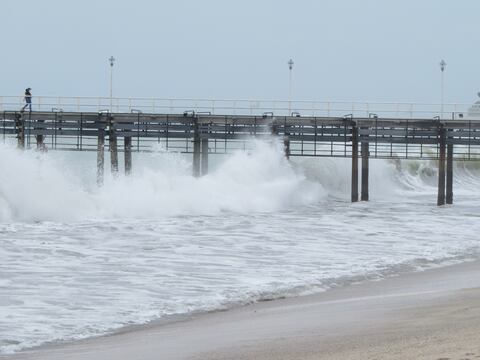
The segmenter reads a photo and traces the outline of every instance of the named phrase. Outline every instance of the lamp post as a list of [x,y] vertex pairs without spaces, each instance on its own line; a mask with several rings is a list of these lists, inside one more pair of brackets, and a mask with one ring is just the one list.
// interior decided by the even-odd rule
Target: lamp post
[[440,117],[443,118],[444,104],[444,73],[447,63],[442,59],[440,63],[439,63],[441,71],[441,106]]
[[112,56],[108,59],[110,63],[110,113],[112,112],[113,104],[113,67],[115,60],[116,59]]
[[291,58],[287,63],[289,67],[289,98],[288,113],[289,117],[291,115],[291,111],[292,91],[292,71],[294,63],[294,62]]

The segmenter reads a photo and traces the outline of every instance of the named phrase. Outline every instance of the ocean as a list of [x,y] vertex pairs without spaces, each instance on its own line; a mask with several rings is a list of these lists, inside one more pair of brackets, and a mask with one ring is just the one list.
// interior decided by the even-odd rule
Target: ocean
[[132,176],[113,178],[107,174],[103,188],[96,187],[96,153],[18,151],[13,144],[0,144],[0,354],[9,354],[40,345],[104,335],[132,325],[171,321],[189,314],[230,308],[258,301],[325,291],[337,287],[480,258],[479,230],[480,167],[478,162],[456,162],[454,170],[454,205],[436,207],[437,165],[434,161],[395,160],[370,160],[370,201],[351,204],[350,199],[351,160],[326,158],[284,158],[280,143],[256,142],[251,151],[239,151],[227,156],[211,155],[210,174],[198,179],[192,177],[191,156],[165,152],[160,146],[151,153],[134,154]]

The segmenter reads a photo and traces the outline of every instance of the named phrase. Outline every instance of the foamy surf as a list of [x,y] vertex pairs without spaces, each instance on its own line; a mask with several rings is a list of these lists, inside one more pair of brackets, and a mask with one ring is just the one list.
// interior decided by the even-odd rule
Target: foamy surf
[[[143,157],[132,176],[106,177],[104,186],[100,188],[93,187],[95,161],[92,155],[68,154],[53,157],[32,151],[22,152],[8,146],[3,146],[0,166],[7,170],[0,175],[0,187],[1,221],[65,221],[89,219],[132,218],[155,218],[160,216],[188,214],[216,214],[222,211],[247,212],[256,211],[275,211],[298,205],[315,203],[325,196],[325,192],[320,184],[308,181],[302,173],[291,166],[274,144],[257,142],[254,150],[249,153],[239,151],[226,158],[208,175],[198,179],[191,176],[191,165],[186,156],[159,151]],[[90,174],[90,179],[85,179],[85,174]]]
[[261,299],[310,293],[367,279],[379,279],[393,274],[479,257],[477,235],[480,228],[475,206],[480,197],[474,189],[478,184],[475,165],[467,165],[457,170],[454,192],[460,196],[453,207],[436,208],[435,203],[435,165],[371,160],[371,203],[349,204],[350,161],[343,159],[284,159],[281,147],[269,142],[255,144],[255,150],[214,159],[210,175],[197,179],[191,177],[190,157],[161,151],[135,156],[133,177],[106,178],[102,189],[95,186],[95,154],[20,152],[11,146],[1,145],[0,205],[0,353],[9,353],[50,342],[74,340],[108,333],[127,325],[158,321],[181,314],[227,308]]

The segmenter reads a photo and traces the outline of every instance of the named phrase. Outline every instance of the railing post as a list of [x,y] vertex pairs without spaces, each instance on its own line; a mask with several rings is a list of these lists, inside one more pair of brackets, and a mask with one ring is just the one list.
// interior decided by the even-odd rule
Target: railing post
[[351,152],[352,160],[352,165],[351,186],[351,202],[358,202],[358,129],[355,122],[351,120],[352,130],[352,154]]
[[445,130],[442,123],[440,124],[439,131],[439,160],[438,183],[438,190],[437,205],[440,206],[445,204],[445,159],[446,141],[446,137]]

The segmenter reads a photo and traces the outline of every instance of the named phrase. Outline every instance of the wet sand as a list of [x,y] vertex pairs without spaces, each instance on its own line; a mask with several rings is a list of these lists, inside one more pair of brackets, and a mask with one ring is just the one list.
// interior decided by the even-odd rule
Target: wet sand
[[278,359],[282,360],[339,359],[418,359],[449,360],[480,359],[480,261],[398,276],[380,281],[349,286],[314,295],[259,303],[227,311],[200,315],[179,322],[163,325],[149,325],[119,334],[65,344],[47,346],[12,356],[0,357],[0,359],[31,360],[81,360],[92,359],[147,360],[154,359],[171,360],[182,359],[199,360],[250,359],[263,360]]

